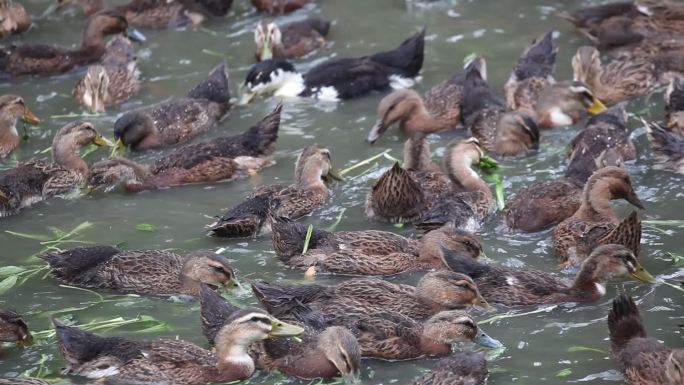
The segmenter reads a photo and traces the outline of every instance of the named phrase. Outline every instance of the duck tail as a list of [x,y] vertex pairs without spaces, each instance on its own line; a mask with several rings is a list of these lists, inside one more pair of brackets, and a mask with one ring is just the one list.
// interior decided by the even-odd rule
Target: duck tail
[[374,216],[380,217],[392,222],[410,222],[418,218],[425,207],[424,194],[420,185],[410,172],[401,167],[397,161],[391,169],[384,173],[373,187],[370,193],[367,206],[370,206]]
[[424,28],[414,35],[402,42],[400,46],[393,50],[379,53],[371,56],[372,60],[392,68],[396,70],[397,74],[410,78],[416,77],[419,73],[422,67],[424,59],[424,42],[426,29]]
[[260,233],[269,216],[270,208],[272,200],[271,194],[261,194],[248,199],[227,211],[224,215],[211,224],[207,226],[209,236],[232,238],[239,238],[254,237]]
[[530,46],[526,48],[514,67],[512,75],[519,81],[530,78],[535,77],[547,78],[552,76],[555,67],[557,50],[553,41],[553,29],[544,34],[541,38],[534,40]]
[[122,251],[114,246],[100,245],[94,246],[83,246],[59,252],[47,252],[39,257],[47,262],[52,269],[52,273],[58,278],[71,283],[77,283],[87,285],[94,282],[97,278],[97,273],[93,268],[108,261],[115,255]]
[[612,307],[608,315],[608,327],[612,351],[617,354],[631,340],[635,338],[642,338],[646,337],[646,332],[638,309],[633,299],[624,295],[621,295],[612,301]]
[[97,356],[101,351],[105,349],[108,343],[109,339],[83,330],[77,327],[69,326],[54,317],[52,320],[58,345],[66,361],[73,366],[90,360]]
[[307,315],[313,311],[307,305],[325,293],[325,287],[320,285],[303,285],[291,286],[274,284],[261,281],[252,281],[251,286],[254,294],[265,309],[271,314],[276,317],[291,315],[300,320],[304,320],[308,319]]
[[211,71],[206,79],[201,82],[188,92],[187,97],[195,99],[206,99],[219,104],[230,105],[230,98],[229,77],[227,64],[224,61]]
[[308,27],[315,30],[321,34],[322,36],[326,36],[329,32],[330,27],[332,23],[333,22],[329,21],[322,20],[318,18],[310,18],[305,20],[306,23]]
[[270,155],[275,151],[275,144],[278,138],[278,133],[280,125],[283,104],[279,103],[273,111],[266,116],[255,125],[248,129],[243,135],[242,141],[244,146],[249,149],[251,149],[253,154]]
[[[281,260],[286,263],[293,257],[301,254],[303,250],[306,236],[308,229],[308,225],[296,222],[286,217],[276,217],[271,219],[272,238],[273,246],[276,253]],[[308,248],[311,249],[317,248],[331,233],[324,230],[320,230],[314,228],[311,235]]]
[[213,346],[215,337],[223,326],[225,321],[239,308],[224,300],[222,296],[205,284],[202,284],[200,290],[200,296],[202,328],[203,333],[212,346]]
[[469,73],[478,73],[480,78],[486,81],[487,79],[487,71],[486,60],[482,56],[476,55],[465,63],[463,68],[466,75]]
[[643,122],[646,124],[647,134],[654,156],[658,162],[662,163],[684,158],[684,136],[668,130],[657,123],[653,122]]

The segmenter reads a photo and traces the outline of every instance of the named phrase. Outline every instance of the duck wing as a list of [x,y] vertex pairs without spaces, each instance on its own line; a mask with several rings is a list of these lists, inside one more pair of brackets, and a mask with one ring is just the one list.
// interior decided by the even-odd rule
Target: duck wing
[[283,285],[275,284],[259,281],[252,281],[251,286],[255,296],[268,312],[279,319],[289,320],[304,321],[310,318],[309,314],[313,312],[317,313],[317,308],[330,299],[329,288],[321,285]]
[[267,220],[271,209],[272,194],[266,193],[252,197],[228,210],[223,216],[218,217],[216,221],[207,226],[209,235],[223,237],[236,238],[249,237],[253,237],[259,234]]
[[344,58],[327,61],[313,68],[304,75],[306,88],[300,96],[313,96],[322,91],[323,87],[333,87],[337,93],[337,99],[348,99],[362,96],[376,90],[384,90],[390,87],[390,77],[392,73],[389,68],[366,57],[359,58]]
[[103,265],[111,261],[113,257],[123,251],[115,247],[106,245],[99,245],[95,246],[83,246],[59,252],[47,252],[39,257],[47,262],[52,269],[52,274],[58,278],[67,282],[88,286],[96,286],[100,279],[98,276],[99,272]]

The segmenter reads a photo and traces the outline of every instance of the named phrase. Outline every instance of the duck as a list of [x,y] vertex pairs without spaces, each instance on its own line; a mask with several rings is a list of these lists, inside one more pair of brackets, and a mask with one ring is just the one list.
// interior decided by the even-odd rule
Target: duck
[[51,385],[51,383],[47,381],[36,378],[0,378],[0,385]]
[[74,88],[73,93],[76,102],[86,108],[88,112],[92,114],[105,112],[105,107],[122,103],[138,93],[140,89],[140,72],[138,68],[133,45],[128,39],[122,36],[116,36],[107,44],[105,53],[99,64],[89,66],[84,77],[77,82]]
[[430,161],[429,146],[425,138],[419,139],[410,138],[406,143],[404,150],[404,166],[395,165],[381,176],[366,197],[365,208],[366,218],[395,223],[412,223],[422,230],[434,229],[448,224],[457,228],[470,230],[478,228],[480,223],[495,210],[495,203],[492,192],[487,184],[471,167],[479,163],[484,154],[477,139],[473,138],[452,141],[447,147],[444,158],[445,174]]
[[295,59],[304,57],[323,47],[326,43],[325,37],[327,36],[331,25],[331,21],[326,21],[316,18],[309,18],[292,22],[279,26],[274,22],[260,21],[257,25],[254,32],[254,38],[256,46],[256,51],[255,56],[257,61],[261,61],[269,59]]
[[152,164],[143,164],[120,156],[93,164],[87,184],[90,189],[104,188],[110,190],[121,184],[128,193],[191,184],[232,180],[254,174],[273,163],[273,155],[278,135],[282,105],[281,103],[275,109],[255,125],[239,135],[214,138],[210,140],[182,146],[158,159]]
[[647,130],[647,134],[654,160],[653,169],[669,171],[684,175],[684,134],[677,133],[673,130],[668,129],[655,122],[645,122]]
[[569,285],[555,274],[540,270],[527,268],[514,268],[490,265],[446,250],[445,260],[449,263],[452,270],[470,276],[487,302],[507,306],[529,306],[539,304],[553,304],[573,302],[593,302],[601,298],[605,293],[605,284],[614,277],[629,276],[642,282],[653,284],[656,280],[641,264],[633,251],[622,245],[614,244],[604,244],[593,249],[590,255],[583,261],[573,282]]
[[[277,370],[289,376],[307,379],[321,378],[330,379],[341,375],[351,383],[358,379],[360,374],[361,351],[356,338],[346,327],[303,324],[304,330],[300,337],[300,341],[295,341],[288,339],[268,339],[262,342],[250,345],[248,351],[258,369]],[[239,308],[226,301],[222,296],[206,286],[202,285],[200,293],[202,328],[203,333],[212,346],[217,335],[226,322]]]
[[[141,28],[154,29],[176,28],[186,26],[198,27],[208,20],[222,17],[226,15],[232,6],[232,0],[207,1],[203,0],[181,1],[173,0],[169,1],[153,0],[133,0],[129,3],[113,7],[114,10],[122,14],[130,25]],[[91,15],[108,7],[105,0],[57,0],[57,8],[62,8],[68,5],[73,5],[81,7],[86,17]]]
[[243,94],[241,103],[246,104],[255,96],[261,94],[271,94],[288,97],[308,97],[329,101],[336,101],[364,96],[373,91],[382,91],[391,88],[406,88],[413,85],[414,79],[419,73],[423,65],[425,28],[407,39],[396,49],[367,56],[351,58],[332,59],[317,65],[304,74],[298,72],[292,64],[285,60],[275,59],[264,60],[252,66],[248,73],[244,82],[245,91]]
[[361,309],[354,314],[360,314],[363,310],[371,313],[375,311],[391,311],[413,319],[422,321],[441,311],[460,309],[484,303],[476,285],[467,275],[445,270],[439,270],[425,273],[416,286],[393,283],[374,277],[354,278],[333,286],[315,285],[285,285],[256,281],[251,283],[254,294],[267,311],[277,317],[291,317],[302,320],[311,311],[326,314],[342,314],[346,311],[339,310],[349,303],[356,302]]
[[281,261],[290,266],[306,270],[308,276],[324,273],[344,275],[393,275],[411,271],[431,269],[443,269],[448,267],[443,260],[442,246],[476,259],[483,254],[482,246],[475,236],[465,231],[447,226],[428,232],[419,240],[404,237],[391,232],[374,230],[348,231],[330,232],[318,229],[313,230],[306,253],[302,253],[308,226],[283,218],[278,218],[271,222],[273,248]]
[[511,156],[523,154],[539,148],[540,133],[535,116],[528,111],[520,110],[507,112],[504,103],[496,94],[494,90],[487,82],[476,66],[467,69],[461,105],[461,118],[465,127],[469,130],[473,137],[477,138],[482,148],[489,153],[501,156]]
[[252,5],[260,12],[276,15],[281,15],[290,13],[299,9],[305,6],[310,3],[314,3],[314,0],[251,0]]
[[52,267],[52,275],[59,280],[71,286],[109,290],[115,292],[158,295],[181,295],[198,296],[201,282],[216,287],[230,287],[236,285],[235,274],[227,258],[213,252],[201,250],[182,256],[171,251],[159,250],[123,250],[117,247],[106,245],[89,245],[57,252],[47,252],[39,256]]
[[295,220],[309,214],[326,203],[330,195],[326,180],[333,179],[342,180],[333,169],[330,151],[326,148],[314,144],[305,147],[299,155],[295,164],[295,183],[289,186],[277,184],[258,187],[249,195],[245,201],[230,209],[222,216],[207,226],[209,236],[236,238],[245,237],[254,237],[270,231],[270,218],[280,216]]
[[78,48],[71,48],[40,44],[33,44],[13,45],[0,47],[0,73],[12,76],[35,74],[41,75],[60,74],[81,66],[96,62],[105,54],[105,36],[125,33],[134,40],[142,41],[144,36],[128,26],[126,19],[115,11],[102,11],[89,17],[84,28],[82,43]]
[[26,10],[19,2],[12,0],[2,0],[0,3],[0,39],[11,35],[23,33],[31,27],[32,23],[32,19],[30,15]]
[[41,120],[29,110],[23,98],[17,95],[11,94],[0,95],[0,159],[6,158],[20,144],[21,138],[16,127],[17,123],[20,118],[26,123],[31,124],[39,124]]
[[488,373],[487,362],[483,353],[472,353],[458,353],[446,358],[441,359],[431,370],[410,382],[408,385],[485,385]]
[[680,76],[674,76],[669,82],[664,95],[665,102],[666,124],[667,129],[684,136],[684,79]]
[[466,72],[472,67],[477,67],[480,73],[486,78],[486,63],[478,56],[466,63],[462,71],[426,91],[422,97],[416,91],[409,89],[394,90],[380,101],[377,110],[377,119],[366,139],[370,144],[374,144],[386,131],[390,127],[395,124],[399,125],[400,130],[410,137],[417,135],[426,135],[444,130],[455,128],[461,125],[461,102]]
[[199,83],[184,97],[161,103],[155,106],[127,112],[117,119],[114,125],[114,136],[117,142],[117,150],[126,147],[136,151],[140,151],[170,146],[185,142],[206,131],[226,117],[231,107],[228,72],[226,63],[221,63],[210,72],[207,78]]
[[595,171],[587,181],[582,192],[580,207],[572,216],[559,223],[554,229],[552,238],[553,242],[554,252],[563,266],[579,266],[593,248],[601,244],[616,243],[621,244],[629,248],[635,255],[639,254],[641,234],[641,222],[636,212],[632,212],[628,217],[620,221],[610,204],[610,200],[623,199],[640,209],[645,209],[635,192],[628,171],[620,167],[610,166]]
[[589,119],[584,129],[574,137],[570,144],[568,164],[563,177],[536,182],[519,190],[506,204],[502,215],[503,221],[508,228],[525,232],[537,232],[550,227],[572,216],[580,206],[583,186],[594,171],[607,166],[622,167],[626,161],[636,160],[636,151],[627,128],[627,115],[622,105],[616,105]]
[[684,348],[670,348],[655,338],[648,336],[644,323],[634,299],[625,295],[620,295],[613,300],[608,316],[608,328],[612,355],[618,363],[620,370],[624,375],[627,383],[631,385],[676,385],[682,383],[684,368]]
[[255,364],[248,352],[249,346],[253,343],[274,337],[295,336],[302,333],[303,328],[280,321],[258,308],[246,308],[235,312],[227,321],[217,334],[215,351],[211,351],[179,339],[138,340],[121,337],[103,337],[66,324],[58,319],[52,319],[59,348],[66,362],[65,374],[85,377],[100,380],[105,377],[107,381],[119,383],[151,384],[168,383],[190,385],[203,385],[210,382],[228,382],[244,380],[250,377],[255,370]]
[[599,51],[595,47],[583,46],[578,48],[572,59],[573,78],[586,84],[592,91],[595,96],[604,103],[611,105],[643,95],[650,91],[658,82],[655,65],[652,61],[637,57],[632,57],[627,60],[615,60],[606,65],[602,64]]
[[99,146],[114,147],[113,143],[97,132],[91,123],[82,121],[76,121],[63,126],[54,137],[52,145],[52,153],[53,161],[33,160],[20,163],[14,168],[0,172],[0,218],[17,214],[23,209],[54,196],[67,193],[76,189],[86,180],[89,170],[88,164],[76,154],[77,149],[92,144]]
[[27,324],[21,315],[15,311],[10,309],[0,309],[0,342],[18,342],[18,343],[30,341],[32,337]]

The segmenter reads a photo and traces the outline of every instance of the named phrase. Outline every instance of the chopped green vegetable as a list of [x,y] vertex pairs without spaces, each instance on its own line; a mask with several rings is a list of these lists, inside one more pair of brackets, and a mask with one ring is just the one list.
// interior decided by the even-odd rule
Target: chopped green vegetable
[[313,225],[309,224],[307,228],[307,231],[303,247],[302,254],[304,254],[308,251],[309,245],[313,231]]
[[557,372],[555,376],[558,377],[566,377],[572,374],[572,370],[568,368],[566,368]]
[[135,228],[140,231],[151,232],[155,231],[156,229],[156,227],[154,225],[145,223],[135,224]]

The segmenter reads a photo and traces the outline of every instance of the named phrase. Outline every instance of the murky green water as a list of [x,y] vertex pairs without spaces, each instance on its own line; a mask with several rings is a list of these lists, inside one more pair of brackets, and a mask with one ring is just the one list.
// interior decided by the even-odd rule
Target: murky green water
[[[0,265],[37,265],[41,261],[28,257],[44,248],[39,242],[10,235],[5,230],[44,235],[52,225],[67,231],[88,220],[94,224],[74,239],[96,243],[122,244],[126,248],[175,248],[185,250],[225,247],[240,275],[271,280],[302,278],[300,271],[289,271],[274,259],[269,238],[231,242],[205,238],[203,227],[210,219],[241,200],[254,186],[275,181],[290,182],[296,149],[313,142],[330,146],[336,167],[343,168],[391,147],[393,156],[400,157],[403,139],[395,130],[372,148],[362,141],[375,119],[375,108],[382,95],[373,96],[342,103],[335,107],[310,101],[286,101],[276,156],[277,164],[251,179],[232,183],[185,187],[134,195],[98,193],[72,201],[53,199],[0,222]],[[476,50],[487,58],[490,82],[501,88],[519,54],[530,41],[550,28],[560,29],[557,78],[569,78],[569,58],[584,40],[553,14],[559,10],[576,8],[588,2],[527,0],[439,2],[427,8],[408,8],[403,0],[320,0],[317,6],[287,17],[282,21],[310,15],[337,20],[330,33],[331,47],[310,59],[364,54],[393,47],[425,24],[429,29],[421,91],[457,72],[464,56]],[[605,318],[610,300],[620,291],[638,297],[650,333],[672,346],[682,346],[683,293],[664,285],[647,286],[629,281],[610,282],[606,297],[596,303],[558,308],[547,313],[510,319],[484,326],[485,330],[507,346],[505,353],[490,362],[490,384],[556,384],[582,382],[589,384],[621,383],[621,378],[607,354],[590,351],[568,352],[569,347],[579,345],[607,351],[608,347]],[[111,109],[106,116],[91,119],[101,131],[110,135],[117,114],[132,108],[147,105],[184,93],[220,60],[201,49],[226,53],[235,92],[253,58],[252,29],[259,17],[244,0],[236,1],[226,21],[209,23],[206,30],[147,31],[148,42],[139,48],[140,68],[145,79],[142,92],[123,106]],[[143,298],[127,298],[105,295],[104,299],[118,299],[68,313],[81,323],[118,317],[152,316],[169,324],[168,330],[137,335],[132,327],[109,332],[138,338],[177,337],[206,345],[200,331],[198,304]],[[49,146],[55,131],[70,119],[50,117],[80,111],[71,98],[71,88],[82,72],[50,78],[24,78],[0,85],[0,93],[18,93],[44,122],[16,152],[16,159],[28,159]],[[629,167],[646,208],[645,218],[680,219],[684,216],[683,177],[650,169],[650,156],[644,132],[632,119],[640,159]],[[0,306],[24,312],[33,331],[50,327],[46,312],[87,305],[98,298],[90,293],[58,286],[58,281],[38,275],[0,297]],[[504,264],[534,266],[553,271],[557,268],[550,246],[550,231],[529,235],[503,232],[493,219],[480,234],[487,255]],[[335,186],[333,202],[305,220],[317,226],[328,226],[345,209],[339,229],[394,228],[365,220],[361,206],[366,192],[390,161],[382,161],[374,171]],[[578,128],[544,131],[543,146],[537,157],[506,162],[505,171],[507,194],[535,180],[562,176],[564,150]],[[684,273],[667,258],[666,251],[684,255],[682,229],[644,227],[642,254],[644,264],[652,273],[677,281]],[[8,347],[0,357],[0,375],[14,376],[45,361],[46,368],[55,373],[64,365],[53,343],[40,343],[26,348]],[[71,44],[80,41],[82,15],[74,10],[36,21],[36,26],[20,41]],[[430,359],[398,364],[367,359],[363,364],[363,384],[403,384],[433,364]],[[271,110],[278,101],[269,99],[234,108],[229,119],[197,140],[241,132]],[[651,102],[633,101],[627,109],[634,113],[649,107],[653,118],[662,118],[661,96],[657,94]],[[301,383],[275,374],[257,373],[249,383]],[[434,152],[439,155],[448,141],[465,134],[452,132],[431,137]],[[26,5],[32,14],[40,14],[47,6],[47,0],[29,0]],[[148,232],[135,229],[138,223],[153,224],[156,231]],[[139,160],[153,160],[160,152],[133,155]],[[88,156],[91,162],[107,155],[102,150]],[[243,304],[256,302],[249,295],[238,295]],[[418,275],[396,278],[406,282],[416,282]],[[628,213],[625,203],[617,203],[620,214]]]

